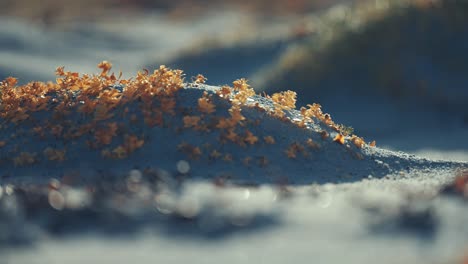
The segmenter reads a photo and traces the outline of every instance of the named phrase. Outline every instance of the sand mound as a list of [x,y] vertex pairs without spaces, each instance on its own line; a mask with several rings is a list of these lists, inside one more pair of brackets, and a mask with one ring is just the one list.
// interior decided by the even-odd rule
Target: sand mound
[[295,93],[291,91],[282,92],[271,95],[257,95],[244,79],[236,80],[231,87],[216,87],[205,85],[205,78],[199,74],[191,83],[184,83],[182,71],[169,69],[162,66],[151,74],[147,71],[139,72],[135,78],[127,80],[121,79],[110,73],[111,63],[103,62],[99,64],[102,73],[90,76],[57,69],[58,78],[56,83],[45,83],[35,82],[17,87],[15,78],[7,78],[2,84],[1,102],[2,110],[2,121],[0,157],[3,169],[3,179],[45,179],[70,175],[97,179],[103,175],[124,175],[132,169],[151,170],[162,169],[180,178],[218,178],[247,183],[293,183],[297,184],[356,181],[363,178],[403,174],[412,169],[443,167],[457,167],[456,163],[435,162],[400,153],[391,152],[374,147],[374,143],[368,144],[346,127],[334,123],[329,115],[322,112],[319,104],[312,104],[295,111]]

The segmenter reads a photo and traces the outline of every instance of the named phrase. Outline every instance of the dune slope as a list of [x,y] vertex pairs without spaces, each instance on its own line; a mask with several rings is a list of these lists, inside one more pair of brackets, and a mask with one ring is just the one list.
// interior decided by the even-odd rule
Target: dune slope
[[296,95],[291,90],[270,95],[257,95],[244,79],[236,80],[231,87],[216,87],[203,84],[206,79],[200,75],[193,79],[193,83],[184,83],[182,71],[169,69],[162,66],[151,74],[147,71],[139,72],[134,79],[121,79],[110,73],[111,63],[103,62],[98,65],[102,73],[90,76],[57,69],[58,78],[56,83],[42,83],[36,82],[17,87],[15,78],[7,78],[2,84],[2,120],[0,157],[3,169],[2,178],[7,181],[45,179],[73,174],[90,179],[99,178],[102,174],[123,175],[133,169],[163,169],[180,178],[220,178],[240,183],[282,183],[301,184],[333,182],[350,182],[369,177],[400,176],[413,170],[434,169],[457,169],[462,163],[432,161],[405,154],[380,149],[351,133],[350,128],[334,123],[329,115],[322,112],[320,105],[314,104],[295,110]]

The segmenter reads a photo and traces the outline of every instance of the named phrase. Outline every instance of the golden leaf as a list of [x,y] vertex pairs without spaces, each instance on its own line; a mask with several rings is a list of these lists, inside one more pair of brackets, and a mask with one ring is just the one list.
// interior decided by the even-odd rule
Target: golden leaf
[[250,144],[251,145],[255,144],[258,140],[258,137],[257,137],[251,133],[251,132],[247,130],[245,133],[244,141]]
[[288,158],[293,159],[295,159],[297,157],[296,154],[296,149],[294,147],[290,146],[285,152]]
[[204,84],[206,81],[208,79],[201,74],[199,74],[195,77],[194,78],[194,83],[199,84]]
[[205,92],[203,97],[199,98],[198,101],[198,110],[203,113],[210,114],[214,112],[215,112],[215,106],[208,97],[206,93],[207,92]]
[[245,118],[241,113],[241,108],[232,106],[229,110],[230,116],[231,114],[231,119],[233,123],[239,123],[244,120],[245,120]]
[[275,139],[271,136],[266,136],[265,135],[264,140],[267,144],[275,144]]
[[140,148],[144,145],[144,141],[143,139],[139,139],[137,136],[131,135],[126,135],[125,138],[124,144],[123,146],[128,154],[132,153],[136,150]]
[[218,121],[217,126],[216,124],[216,128],[221,129],[228,129],[233,127],[232,121],[229,119],[223,118],[225,117],[221,117]]
[[60,66],[62,67],[57,67],[55,72],[56,74],[56,75],[60,76],[64,76],[65,74],[64,70],[64,66]]
[[306,144],[309,148],[314,149],[320,149],[320,144],[319,144],[315,142],[310,138],[309,137],[306,141]]
[[191,152],[190,155],[191,153],[191,157],[196,158],[197,158],[202,155],[202,152],[200,148],[198,147],[194,147]]
[[352,142],[356,147],[361,148],[362,148],[365,143],[363,139],[354,135],[353,135],[351,139]]
[[201,118],[198,116],[184,116],[183,119],[184,127],[187,128],[194,127],[198,126],[199,123]]
[[233,129],[229,129],[224,135],[225,138],[233,142],[236,142],[238,140],[238,136],[234,131]]
[[338,143],[342,145],[345,143],[345,137],[341,134],[337,134],[335,138],[334,137],[333,141]]
[[216,93],[219,96],[223,98],[228,98],[230,96],[231,92],[231,88],[228,86],[222,86],[221,89],[217,90]]
[[175,114],[174,109],[176,105],[176,102],[174,98],[164,98],[160,99],[161,103],[160,107],[162,112],[165,113],[171,114]]
[[102,71],[101,76],[103,76],[107,75],[108,71],[112,68],[112,64],[109,62],[107,61],[103,61],[98,64],[98,69],[99,67]]
[[296,92],[287,90],[289,91],[278,92],[280,93],[274,93],[271,97],[271,98],[276,104],[279,108],[289,110],[289,109],[293,109],[295,108],[296,100],[296,96],[297,96]]

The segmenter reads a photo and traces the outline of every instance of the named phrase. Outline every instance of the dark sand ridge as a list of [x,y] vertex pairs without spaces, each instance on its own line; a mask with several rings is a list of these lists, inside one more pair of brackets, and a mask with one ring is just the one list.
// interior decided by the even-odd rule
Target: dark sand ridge
[[[272,92],[286,88],[295,90],[298,94],[298,105],[304,104],[311,100],[318,100],[324,107],[333,109],[335,120],[355,127],[358,133],[364,136],[376,138],[385,145],[402,150],[412,151],[424,148],[433,148],[443,150],[466,150],[468,146],[462,139],[467,130],[466,120],[468,115],[465,105],[468,97],[465,73],[468,68],[466,54],[467,41],[466,20],[466,3],[458,1],[382,1],[382,8],[372,4],[354,7],[343,6],[330,11],[322,20],[316,37],[311,37],[309,42],[288,51],[276,66],[264,71],[265,81],[254,84],[263,91]],[[410,139],[405,141],[400,138]]]

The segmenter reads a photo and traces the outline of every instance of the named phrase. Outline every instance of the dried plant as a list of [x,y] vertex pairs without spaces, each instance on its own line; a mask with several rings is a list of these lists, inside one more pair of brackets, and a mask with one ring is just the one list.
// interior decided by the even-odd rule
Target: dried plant
[[[323,113],[319,104],[308,105],[300,109],[301,119],[293,121],[285,116],[285,112],[296,108],[296,92],[286,91],[263,97],[272,101],[273,109],[259,103],[248,103],[250,98],[257,96],[246,79],[240,79],[233,82],[233,87],[223,86],[214,93],[206,91],[197,99],[197,112],[188,114],[182,112],[177,95],[178,91],[184,88],[183,72],[179,70],[172,70],[162,65],[151,73],[147,69],[136,73],[135,77],[128,79],[121,79],[122,73],[117,76],[111,72],[112,64],[105,60],[97,65],[101,73],[90,75],[67,71],[62,66],[56,69],[57,79],[55,83],[33,82],[17,87],[17,78],[9,77],[0,83],[0,118],[4,120],[5,125],[16,125],[33,120],[37,112],[48,112],[52,117],[43,124],[34,124],[30,132],[32,136],[43,138],[52,137],[64,143],[73,140],[83,138],[90,149],[99,151],[104,158],[124,159],[145,145],[144,135],[138,136],[131,134],[133,125],[145,125],[150,128],[176,126],[174,131],[192,130],[209,134],[213,129],[218,131],[220,144],[232,143],[242,147],[257,145],[260,137],[268,145],[276,144],[276,140],[271,135],[255,134],[245,127],[253,124],[258,125],[260,120],[248,120],[242,113],[243,109],[248,107],[268,114],[283,121],[305,128],[308,123],[321,122],[340,133],[333,140],[343,145],[348,138],[358,149],[365,145],[364,139],[352,135],[352,128],[335,124],[329,115]],[[16,166],[27,166],[38,161],[37,155],[23,151],[11,159]],[[202,157],[204,151],[199,147],[185,143],[178,146],[179,150],[195,160]],[[42,153],[50,161],[66,161],[66,151],[47,147]],[[293,143],[286,150],[287,157],[296,159],[298,153],[308,156],[304,147],[298,143]],[[209,159],[217,159],[232,160],[232,156],[211,148],[205,150]],[[315,150],[320,149],[320,145],[310,139],[305,142],[305,146]],[[84,121],[78,124],[68,121],[76,114],[82,115]],[[217,107],[219,99],[230,102],[230,108]],[[201,84],[208,80],[202,75],[196,75],[194,83]],[[319,134],[324,141],[329,137],[329,133],[324,130]],[[265,157],[258,162],[261,167],[269,163]],[[3,138],[0,147],[7,145],[9,138]],[[128,123],[119,121],[129,119]],[[373,141],[369,146],[376,146]],[[245,163],[250,164],[250,159]]]

